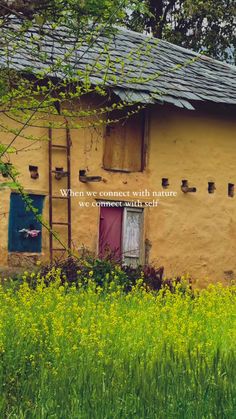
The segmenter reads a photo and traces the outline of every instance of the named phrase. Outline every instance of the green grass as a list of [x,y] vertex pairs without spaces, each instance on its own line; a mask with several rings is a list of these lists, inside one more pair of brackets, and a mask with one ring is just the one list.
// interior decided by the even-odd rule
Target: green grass
[[65,419],[92,418],[100,419],[127,418],[177,418],[181,419],[224,418],[231,419],[236,418],[236,360],[235,345],[236,291],[235,287],[225,289],[219,286],[201,292],[193,299],[191,294],[169,293],[150,294],[139,288],[127,295],[118,290],[105,294],[91,287],[87,290],[66,289],[55,284],[45,289],[42,285],[33,291],[25,284],[17,291],[9,287],[0,289],[0,418],[61,418]]

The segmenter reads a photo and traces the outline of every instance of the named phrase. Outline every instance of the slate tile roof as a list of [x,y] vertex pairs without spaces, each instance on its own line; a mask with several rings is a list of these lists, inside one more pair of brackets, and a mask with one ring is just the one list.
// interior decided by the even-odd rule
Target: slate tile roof
[[62,78],[68,77],[68,73],[77,80],[84,80],[86,74],[88,83],[109,87],[123,100],[130,102],[149,103],[170,103],[182,108],[194,109],[194,103],[200,101],[236,105],[236,67],[196,53],[192,51],[158,39],[122,28],[117,28],[109,35],[100,31],[81,38],[77,36],[68,28],[58,28],[44,27],[39,30],[37,25],[29,28],[25,35],[25,42],[16,34],[19,29],[18,23],[14,21],[13,26],[15,34],[15,42],[7,42],[13,35],[9,32],[8,28],[2,29],[0,45],[0,65],[5,66],[7,60],[9,65],[19,71],[45,72],[50,76]]

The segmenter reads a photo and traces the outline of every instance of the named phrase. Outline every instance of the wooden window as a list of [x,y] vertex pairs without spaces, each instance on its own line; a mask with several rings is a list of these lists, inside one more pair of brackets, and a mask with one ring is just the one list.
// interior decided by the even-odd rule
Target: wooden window
[[128,207],[120,207],[116,208],[106,207],[101,207],[100,214],[99,245],[99,256],[103,258],[108,256],[116,260],[120,261],[122,260],[126,265],[136,266],[140,264],[142,260],[143,224],[143,208],[132,208]]
[[[42,227],[40,223],[36,220],[34,215],[31,210],[27,211],[26,209],[26,205],[22,198],[20,194],[12,192],[10,202],[9,229],[8,251],[13,252],[22,252],[37,253],[41,252],[42,240]],[[44,196],[31,194],[29,197],[31,199],[33,207],[37,209],[40,216],[42,213]]]
[[104,154],[103,161],[104,169],[117,171],[132,172],[138,172],[143,170],[143,156],[144,112],[139,112],[127,117],[127,111],[121,110],[123,111],[115,111],[110,114],[109,119],[116,122],[107,125],[105,136]]

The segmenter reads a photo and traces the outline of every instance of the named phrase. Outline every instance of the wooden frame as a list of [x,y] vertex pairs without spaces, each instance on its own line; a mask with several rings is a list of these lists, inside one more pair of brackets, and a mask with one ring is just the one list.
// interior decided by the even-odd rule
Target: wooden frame
[[141,214],[140,233],[140,237],[139,258],[139,264],[143,264],[144,248],[144,208],[136,207],[131,207],[126,204],[124,207],[123,217],[122,224],[122,247],[121,245],[122,253],[122,259],[124,263],[126,257],[132,259],[137,259],[137,256],[131,255],[133,254],[125,255],[124,250],[124,239],[126,234],[127,222],[127,213],[130,212],[139,213]]
[[149,140],[149,110],[147,109],[145,109],[143,113],[142,128],[143,128],[142,135],[142,141],[141,160],[141,172],[142,172],[146,169],[147,165],[148,152]]

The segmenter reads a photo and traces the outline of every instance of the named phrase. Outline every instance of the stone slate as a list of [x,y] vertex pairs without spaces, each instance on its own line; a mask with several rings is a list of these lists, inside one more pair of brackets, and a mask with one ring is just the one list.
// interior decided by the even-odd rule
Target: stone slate
[[69,28],[53,28],[48,25],[40,28],[35,24],[25,32],[23,43],[21,37],[16,36],[20,26],[16,20],[12,20],[11,24],[0,29],[0,66],[5,67],[7,62],[11,68],[20,71],[30,71],[36,74],[40,71],[51,77],[62,78],[68,78],[68,69],[75,80],[83,83],[85,73],[92,84],[111,89],[122,100],[128,102],[138,102],[142,104],[153,103],[170,103],[176,106],[193,110],[195,102],[211,102],[219,104],[236,105],[236,67],[175,45],[168,42],[122,28],[115,28],[112,34],[108,34],[103,28],[96,28],[95,32],[91,31],[85,34],[75,35],[74,31]]

